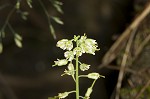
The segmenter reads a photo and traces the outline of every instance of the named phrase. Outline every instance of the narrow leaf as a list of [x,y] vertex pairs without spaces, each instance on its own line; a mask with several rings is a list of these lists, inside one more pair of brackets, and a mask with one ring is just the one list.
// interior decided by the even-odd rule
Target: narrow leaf
[[15,38],[14,39],[14,40],[16,44],[19,48],[22,48],[22,42],[19,40]]
[[20,9],[20,1],[17,1],[16,6],[15,4],[16,9]]
[[52,17],[53,20],[57,23],[63,25],[64,24],[63,21],[59,20],[61,19],[57,17]]
[[22,12],[21,15],[21,16],[23,20],[27,20],[27,15],[30,13],[26,12]]
[[26,0],[29,7],[32,8],[32,3],[31,5],[32,1],[33,0]]
[[1,42],[0,43],[0,55],[3,51],[3,46]]
[[19,34],[15,33],[14,37],[15,35],[15,39],[17,39],[21,41],[22,41],[22,38]]
[[5,34],[4,30],[1,30],[0,33],[1,34],[0,37],[5,38]]
[[49,25],[50,31],[54,39],[56,39],[56,36],[55,31],[52,25]]
[[62,13],[63,15],[63,12],[61,6],[57,4],[54,4],[54,6],[58,12]]
[[55,4],[59,5],[63,5],[63,3],[59,1],[54,1]]

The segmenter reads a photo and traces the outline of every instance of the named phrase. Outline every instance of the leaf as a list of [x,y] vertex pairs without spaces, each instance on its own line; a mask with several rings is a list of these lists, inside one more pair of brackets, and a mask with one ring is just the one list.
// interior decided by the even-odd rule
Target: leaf
[[33,0],[26,0],[29,7],[32,8],[32,3],[31,5],[32,1]]
[[22,43],[19,39],[15,38],[14,39],[14,40],[16,44],[19,48],[22,48]]
[[59,1],[55,0],[54,1],[54,3],[58,5],[63,5],[63,3]]
[[15,35],[14,35],[16,39],[20,40],[21,42],[22,40],[22,38],[19,34],[15,33]]
[[56,39],[56,36],[55,31],[52,25],[49,25],[50,31],[54,39]]
[[1,42],[0,43],[0,55],[3,51],[3,46]]
[[0,37],[5,38],[5,33],[3,29],[0,31]]
[[61,19],[57,17],[52,17],[53,20],[57,23],[63,25],[64,24],[63,21],[59,20]]
[[55,7],[57,11],[63,14],[63,12],[61,6],[57,4],[52,5]]
[[26,12],[22,12],[21,15],[21,16],[23,20],[27,20],[27,15],[30,13]]
[[17,1],[16,6],[15,4],[16,9],[20,9],[20,1]]

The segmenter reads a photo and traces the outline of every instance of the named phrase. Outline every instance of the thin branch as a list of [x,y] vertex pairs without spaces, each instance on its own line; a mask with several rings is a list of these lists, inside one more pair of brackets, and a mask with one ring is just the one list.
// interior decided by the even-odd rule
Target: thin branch
[[41,0],[38,0],[45,13],[45,15],[46,15],[49,27],[49,30],[51,30],[51,33],[54,39],[56,39],[56,34],[53,32],[52,31],[53,27],[52,29],[52,25],[50,20],[50,16],[48,12],[45,7],[45,6]]
[[[115,66],[109,65],[105,67],[109,69],[118,70],[118,72],[121,68],[119,66]],[[125,71],[133,74],[136,74],[141,75],[139,74],[138,74],[139,73],[129,68],[125,68]]]
[[139,92],[140,93],[137,93],[136,97],[133,99],[139,99],[142,94],[150,85],[150,78],[147,83],[145,85]]
[[[131,24],[123,33],[119,38],[113,45],[105,55],[103,59],[102,60],[102,64],[107,65],[113,61],[116,57],[118,52],[121,50],[119,49],[123,47],[120,47],[124,44],[123,43],[127,41],[127,39],[134,29],[140,25],[140,24],[150,12],[150,3],[148,3],[148,4],[144,11],[134,20]],[[116,51],[117,53],[115,53]]]
[[146,44],[150,41],[150,33],[139,46],[137,49],[135,53],[135,56],[133,60],[135,60],[141,52]]
[[123,77],[125,70],[126,64],[130,50],[133,40],[134,36],[136,33],[137,27],[132,33],[130,36],[129,40],[128,40],[124,55],[123,56],[122,62],[121,63],[121,67],[119,73],[118,79],[116,87],[116,94],[115,99],[119,99],[119,96],[122,83]]

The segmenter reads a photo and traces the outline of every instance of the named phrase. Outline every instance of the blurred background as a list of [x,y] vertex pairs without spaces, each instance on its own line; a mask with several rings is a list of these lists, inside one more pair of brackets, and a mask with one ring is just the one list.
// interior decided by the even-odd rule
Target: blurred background
[[[80,60],[86,63],[91,64],[91,69],[87,72],[94,71],[98,72],[107,77],[104,79],[102,78],[97,81],[94,87],[94,90],[91,96],[94,99],[109,99],[113,91],[117,81],[118,71],[106,69],[98,69],[99,65],[101,64],[101,60],[104,55],[109,49],[110,47],[133,20],[137,13],[141,11],[147,0],[60,0],[64,5],[55,5],[55,0],[0,0],[0,25],[1,37],[0,41],[3,47],[3,51],[0,55],[0,99],[46,99],[51,96],[57,95],[58,92],[62,92],[74,89],[75,86],[73,80],[68,76],[60,77],[66,67],[58,68],[51,68],[57,58],[63,58],[63,50],[56,47],[56,42],[61,39],[65,38],[70,39],[75,35],[83,35],[85,32],[89,38],[96,39],[101,50],[97,52],[95,56],[89,55],[83,55]],[[91,84],[89,79],[82,79],[80,83],[81,87],[81,94],[85,95],[84,94],[89,85]],[[61,19],[64,24],[61,25],[56,22],[49,16],[56,16]],[[22,40],[15,41],[15,34],[13,33],[18,33],[22,38]],[[55,35],[52,35],[53,29],[55,30]],[[50,25],[54,28],[49,28]],[[66,99],[71,99],[72,96]],[[18,44],[20,42],[22,46]],[[18,45],[14,44],[17,43]]]

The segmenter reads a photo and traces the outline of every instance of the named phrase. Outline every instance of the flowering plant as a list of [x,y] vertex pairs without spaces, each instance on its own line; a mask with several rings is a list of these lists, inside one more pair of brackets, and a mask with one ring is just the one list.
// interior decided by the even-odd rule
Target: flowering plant
[[[90,99],[90,96],[93,90],[93,87],[95,83],[98,78],[103,77],[103,78],[105,77],[99,74],[100,73],[93,72],[86,75],[79,75],[79,70],[84,71],[88,70],[90,67],[90,65],[85,63],[83,63],[79,61],[79,57],[83,55],[82,54],[86,53],[90,54],[95,55],[95,52],[100,50],[99,48],[98,50],[98,45],[96,41],[96,40],[88,38],[87,37],[85,34],[82,36],[74,36],[74,38],[70,40],[66,39],[63,39],[57,42],[56,46],[64,50],[65,50],[64,55],[65,59],[56,59],[58,60],[53,62],[56,63],[52,66],[62,66],[67,65],[67,69],[65,69],[63,74],[60,76],[68,75],[72,76],[72,77],[76,84],[76,88],[75,90],[62,93],[60,93],[56,96],[47,98],[50,99],[62,99],[66,98],[69,94],[74,93],[76,93],[76,99],[82,98],[85,99]],[[79,93],[79,78],[81,77],[86,77],[94,80],[92,84],[87,90],[87,91],[84,96],[80,96]],[[73,65],[73,61],[77,61],[75,63],[75,66]],[[74,45],[75,42],[75,47]]]

